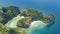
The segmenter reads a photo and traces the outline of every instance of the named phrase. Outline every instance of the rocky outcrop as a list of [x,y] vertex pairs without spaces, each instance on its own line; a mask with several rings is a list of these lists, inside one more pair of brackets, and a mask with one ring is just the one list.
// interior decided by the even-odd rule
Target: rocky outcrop
[[[47,16],[42,13],[41,11],[35,10],[34,9],[28,9],[28,8],[23,11],[21,14],[19,8],[15,6],[4,7],[0,9],[0,34],[26,34],[25,28],[28,28],[30,25],[32,26],[33,25],[33,27],[36,26],[35,28],[37,27],[36,25],[40,26],[39,25],[42,25],[43,26],[43,24],[49,23],[49,24],[54,24],[55,23],[55,17],[53,13]],[[8,21],[10,21],[12,18],[14,18],[11,22],[8,23],[14,23],[12,25],[14,27],[15,25],[13,25],[14,24],[16,23],[17,24],[17,27],[16,28],[9,28],[9,27],[7,27],[9,24],[6,26],[4,25],[3,24],[7,23]],[[24,18],[21,19],[19,18],[20,16],[24,16]],[[16,19],[14,17],[17,17]],[[17,16],[19,14],[19,16]],[[17,18],[18,20],[16,20]],[[37,22],[39,23],[37,24]],[[1,23],[3,23],[2,25]],[[43,21],[41,22],[41,21]],[[33,24],[33,23],[35,23]],[[16,21],[15,20],[16,20]],[[19,20],[19,21],[18,21]],[[18,21],[18,22],[17,21]],[[32,24],[32,25],[31,24]],[[45,25],[44,26],[45,26]]]
[[48,21],[49,23],[54,24],[55,22],[55,16],[52,12],[48,17]]
[[27,28],[30,26],[31,22],[39,20],[43,21],[45,23],[49,23],[53,24],[55,22],[55,18],[53,14],[51,14],[48,16],[44,15],[43,13],[38,11],[39,10],[29,9],[28,8],[24,10],[23,13],[19,14],[22,16],[23,16],[27,17],[23,19],[18,21],[17,25],[18,27]]

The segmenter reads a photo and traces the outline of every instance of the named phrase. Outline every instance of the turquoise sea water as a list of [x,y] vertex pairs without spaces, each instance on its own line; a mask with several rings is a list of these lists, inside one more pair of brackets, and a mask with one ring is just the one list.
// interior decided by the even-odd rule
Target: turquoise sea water
[[[18,6],[20,7],[20,9],[24,8],[28,7],[26,8],[31,8],[40,10],[46,14],[49,14],[51,12],[55,14],[56,19],[56,23],[49,28],[51,29],[48,29],[48,31],[42,34],[60,34],[60,0],[0,0],[0,7],[11,6],[9,5]],[[40,30],[37,30],[32,33],[34,34],[40,34]]]

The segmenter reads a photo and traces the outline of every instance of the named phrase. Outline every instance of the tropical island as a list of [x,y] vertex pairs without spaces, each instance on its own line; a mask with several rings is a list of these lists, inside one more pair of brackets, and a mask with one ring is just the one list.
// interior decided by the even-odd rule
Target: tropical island
[[[10,6],[8,7],[4,7],[0,8],[0,34],[27,34],[26,31],[27,33],[26,29],[27,31],[30,27],[32,30],[32,27],[35,26],[34,28],[36,28],[36,26],[38,30],[38,28],[36,24],[37,24],[37,21],[39,23],[38,26],[42,27],[39,25],[45,25],[43,26],[50,24],[54,24],[55,22],[55,15],[52,13],[48,14],[50,15],[46,15],[41,11],[37,10],[28,8],[26,8],[22,11],[20,11],[19,7],[15,6]],[[35,24],[33,24],[34,22]],[[33,26],[32,26],[32,25],[33,25]]]

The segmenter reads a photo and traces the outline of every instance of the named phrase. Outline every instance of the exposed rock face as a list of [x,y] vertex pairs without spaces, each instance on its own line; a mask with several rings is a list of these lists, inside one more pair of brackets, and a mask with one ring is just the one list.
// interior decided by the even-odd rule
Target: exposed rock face
[[48,17],[48,22],[52,24],[56,23],[55,22],[55,18],[54,14],[50,14]]
[[10,6],[8,7],[4,7],[1,9],[0,10],[0,22],[4,24],[8,22],[10,20],[15,17],[19,14],[20,14],[20,11],[18,7],[14,6]]
[[[55,18],[53,14],[51,14],[48,16],[43,15],[43,13],[33,9],[27,9],[29,8],[25,9],[25,10],[22,14],[21,12],[21,16],[23,16],[27,17],[21,20],[19,20],[19,22],[17,24],[18,27],[27,28],[30,26],[31,22],[39,20],[43,21],[45,23],[51,23],[51,24],[55,22]],[[44,18],[44,16],[45,16],[45,17]]]
[[[25,11],[23,13],[20,14],[20,11],[19,8],[15,6],[4,7],[0,9],[0,34],[26,34],[25,28],[28,28],[29,26],[34,28],[32,28],[34,30],[35,27],[36,29],[39,29],[39,27],[41,27],[46,25],[46,23],[54,24],[55,23],[55,16],[53,14],[51,14],[48,16],[43,15],[43,13],[37,10],[34,10],[34,9],[28,9],[29,8],[25,9]],[[20,20],[20,18],[16,18],[19,19],[19,21],[15,19],[11,21],[14,21],[14,23],[12,22],[14,24],[17,23],[17,26],[16,29],[15,28],[12,29],[12,28],[9,28],[4,25],[3,24],[7,23],[9,20],[11,20],[12,18],[16,17],[16,16],[19,17],[19,16],[16,15],[20,14],[20,16],[25,16],[23,19]],[[13,27],[16,25],[13,25]],[[9,22],[10,24],[11,22]],[[3,23],[2,25],[1,23]],[[40,26],[41,24],[42,26]],[[39,23],[37,24],[37,23]],[[39,25],[37,26],[37,25]],[[45,17],[44,16],[45,16]],[[16,21],[15,20],[16,20]],[[18,21],[18,22],[17,22]],[[31,26],[30,25],[31,25]],[[39,26],[39,27],[38,27]],[[32,32],[32,31],[31,32]]]

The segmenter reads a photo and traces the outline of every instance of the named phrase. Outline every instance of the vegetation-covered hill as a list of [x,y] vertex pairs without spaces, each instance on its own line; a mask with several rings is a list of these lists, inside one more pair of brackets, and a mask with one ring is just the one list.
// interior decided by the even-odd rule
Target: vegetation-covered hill
[[8,22],[10,20],[15,17],[19,14],[20,14],[20,12],[19,7],[14,6],[10,6],[8,7],[4,7],[0,9],[0,22],[4,24]]
[[[43,23],[47,23],[54,24],[55,22],[55,17],[53,13],[50,14],[46,16],[45,14],[44,16],[44,13],[40,11],[33,9],[26,8],[22,13],[20,12],[19,7],[15,6],[11,6],[7,7],[4,7],[0,9],[0,34],[26,34],[25,28],[28,28],[33,21],[39,20],[45,22]],[[24,16],[24,18],[18,21],[17,24],[17,28],[10,28],[5,26],[4,24],[5,24],[12,19],[18,15],[19,14],[21,15],[19,16]],[[19,19],[19,18],[18,17],[18,19]]]
[[0,23],[0,34],[26,34],[26,32],[24,28],[11,28],[7,27],[4,25]]
[[17,25],[18,27],[27,28],[30,26],[31,22],[39,20],[43,21],[44,23],[48,23],[53,24],[55,21],[55,17],[53,13],[52,13],[47,16],[43,14],[43,12],[36,10],[27,8],[23,11],[24,12],[19,15],[24,16],[26,17],[24,18],[23,19],[18,21]]

